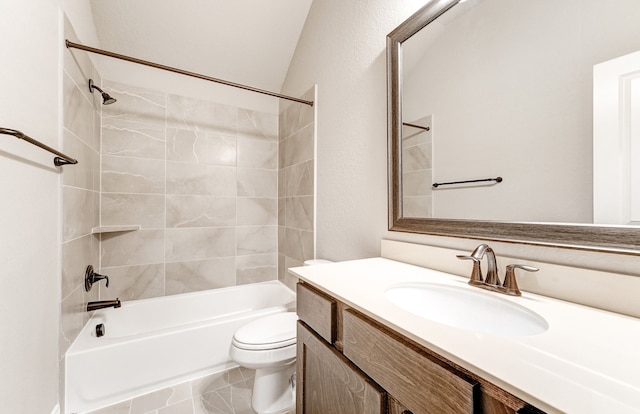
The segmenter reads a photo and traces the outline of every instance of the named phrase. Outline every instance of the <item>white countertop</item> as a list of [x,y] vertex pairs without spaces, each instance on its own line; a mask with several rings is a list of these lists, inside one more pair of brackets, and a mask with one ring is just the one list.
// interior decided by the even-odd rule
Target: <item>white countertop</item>
[[[521,297],[513,297],[472,287],[467,284],[468,279],[383,258],[375,258],[314,266],[291,268],[293,274],[337,299],[410,338],[545,411],[584,414],[623,413],[640,413],[640,319],[523,292]],[[385,298],[383,293],[390,287],[398,284],[436,282],[471,289],[518,303],[544,317],[549,324],[549,329],[544,333],[531,336],[509,337],[475,332],[451,327],[422,318],[400,308]]]

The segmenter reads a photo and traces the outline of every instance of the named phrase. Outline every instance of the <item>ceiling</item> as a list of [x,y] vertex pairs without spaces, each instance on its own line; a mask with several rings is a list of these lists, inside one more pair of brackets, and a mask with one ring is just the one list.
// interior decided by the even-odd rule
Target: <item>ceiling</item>
[[281,88],[311,5],[312,0],[123,0],[91,0],[97,35],[102,49],[262,89],[279,92]]

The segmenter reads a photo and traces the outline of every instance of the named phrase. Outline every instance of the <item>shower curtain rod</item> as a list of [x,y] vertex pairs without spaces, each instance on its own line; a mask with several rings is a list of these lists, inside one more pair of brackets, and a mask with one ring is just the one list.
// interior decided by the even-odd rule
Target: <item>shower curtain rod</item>
[[65,42],[66,48],[74,48],[86,51],[131,62],[188,76],[197,78],[217,83],[258,93],[267,95],[308,105],[313,106],[314,102],[260,89],[208,76],[176,68],[115,53],[108,51],[87,46],[72,42],[67,39]]

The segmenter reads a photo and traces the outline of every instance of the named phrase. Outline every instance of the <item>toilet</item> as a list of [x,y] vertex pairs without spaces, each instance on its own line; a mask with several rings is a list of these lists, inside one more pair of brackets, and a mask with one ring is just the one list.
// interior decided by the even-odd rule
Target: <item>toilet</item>
[[259,414],[275,414],[287,412],[295,406],[295,386],[296,326],[297,316],[295,312],[282,312],[259,318],[239,328],[233,336],[230,352],[231,359],[243,367],[256,370],[252,393],[252,408]]
[[[252,409],[259,414],[281,414],[293,409],[295,405],[295,369],[297,316],[295,312],[283,312],[259,318],[239,328],[234,334],[230,348],[230,358],[243,367],[256,370],[252,393]],[[323,258],[304,261],[304,266],[310,266],[331,263]]]

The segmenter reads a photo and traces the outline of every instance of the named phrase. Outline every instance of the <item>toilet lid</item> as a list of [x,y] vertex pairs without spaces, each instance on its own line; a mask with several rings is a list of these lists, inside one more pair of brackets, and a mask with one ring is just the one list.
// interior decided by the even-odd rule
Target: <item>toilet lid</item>
[[233,340],[233,344],[239,348],[246,349],[274,349],[296,344],[296,322],[298,318],[295,312],[283,312],[259,318],[239,328],[234,335]]

